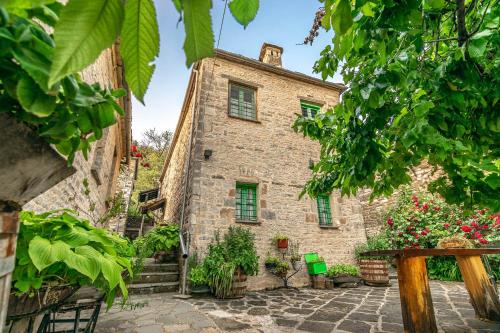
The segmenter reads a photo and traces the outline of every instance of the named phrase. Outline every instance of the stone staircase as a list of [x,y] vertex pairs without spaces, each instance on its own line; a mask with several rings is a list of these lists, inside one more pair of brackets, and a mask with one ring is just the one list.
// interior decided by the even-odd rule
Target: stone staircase
[[143,270],[130,285],[128,289],[130,294],[150,294],[154,293],[177,292],[179,289],[179,267],[175,259],[171,259],[166,263],[155,263],[153,258],[147,258]]
[[[141,216],[130,216],[127,218],[124,235],[130,239],[133,240],[137,238],[139,234],[142,218]],[[154,220],[148,217],[144,219],[143,231],[143,235],[150,231],[154,226]]]

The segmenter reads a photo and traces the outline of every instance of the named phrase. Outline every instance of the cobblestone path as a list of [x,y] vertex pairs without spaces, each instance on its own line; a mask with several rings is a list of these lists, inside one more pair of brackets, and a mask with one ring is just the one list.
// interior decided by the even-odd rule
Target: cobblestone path
[[[161,294],[137,297],[132,301],[148,303],[142,308],[124,310],[116,307],[101,315],[96,332],[178,333],[204,333],[227,332],[255,333],[304,332],[324,333],[335,332],[403,332],[400,305],[397,284],[387,288],[361,287],[353,289],[316,290],[307,288],[299,289],[280,289],[271,291],[249,292],[244,299],[232,300],[218,300],[211,298],[182,300],[174,299],[172,294]],[[500,332],[500,323],[485,322],[474,318],[474,312],[468,301],[468,294],[461,283],[431,282],[433,301],[440,332]]]

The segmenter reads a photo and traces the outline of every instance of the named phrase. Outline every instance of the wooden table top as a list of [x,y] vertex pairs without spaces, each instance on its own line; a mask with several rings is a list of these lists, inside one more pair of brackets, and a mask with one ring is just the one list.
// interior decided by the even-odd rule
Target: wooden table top
[[430,249],[402,249],[384,250],[368,251],[361,254],[361,255],[366,256],[404,256],[408,257],[423,256],[469,256],[473,255],[494,254],[500,254],[500,248],[480,248],[466,249],[462,248],[444,249],[432,248]]

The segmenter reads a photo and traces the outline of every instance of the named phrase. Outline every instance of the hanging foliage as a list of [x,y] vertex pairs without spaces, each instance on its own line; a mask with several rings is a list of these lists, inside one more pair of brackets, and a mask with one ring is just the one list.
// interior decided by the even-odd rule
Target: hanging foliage
[[325,79],[340,71],[347,86],[340,103],[325,113],[318,114],[314,119],[298,118],[294,125],[294,129],[321,143],[321,159],[314,166],[312,179],[306,185],[305,192],[313,196],[339,188],[343,195],[355,194],[360,188],[370,187],[373,197],[392,194],[396,188],[411,181],[411,169],[426,160],[434,167],[443,171],[443,175],[430,183],[430,190],[441,194],[448,202],[489,207],[496,211],[500,208],[498,197],[500,186],[500,65],[500,7],[497,0],[455,1],[432,1],[412,0],[395,2],[391,0],[325,0],[322,27],[334,30],[333,45],[326,46],[314,68]]

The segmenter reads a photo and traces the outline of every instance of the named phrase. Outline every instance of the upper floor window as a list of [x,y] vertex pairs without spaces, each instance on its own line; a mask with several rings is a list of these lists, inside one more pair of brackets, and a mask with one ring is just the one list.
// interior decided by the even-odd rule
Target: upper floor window
[[318,213],[319,219],[319,224],[322,226],[332,226],[332,222],[330,200],[329,196],[325,194],[321,195],[318,195],[317,198]]
[[236,117],[248,120],[257,120],[256,114],[255,95],[255,89],[245,86],[238,84],[230,83],[229,113],[230,116]]
[[257,222],[257,184],[237,183],[236,186],[236,221],[248,221]]
[[302,101],[301,102],[301,109],[303,117],[310,118],[314,118],[321,108],[319,105],[312,104],[308,102]]

